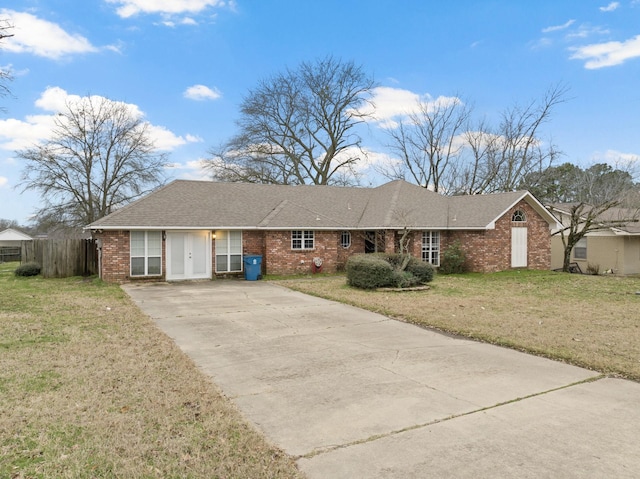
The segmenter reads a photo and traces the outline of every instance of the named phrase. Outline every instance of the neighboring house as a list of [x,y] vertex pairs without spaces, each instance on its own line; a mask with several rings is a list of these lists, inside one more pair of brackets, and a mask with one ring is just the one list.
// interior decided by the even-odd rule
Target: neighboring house
[[[588,268],[593,269],[597,268],[599,273],[610,272],[623,275],[640,274],[640,222],[632,219],[637,217],[637,211],[623,208],[611,208],[598,218],[596,222],[600,225],[597,229],[586,234],[576,245],[571,254],[571,262],[578,264],[582,272],[586,273]],[[551,244],[551,269],[559,269],[563,267],[564,246],[557,228],[553,233]],[[560,223],[568,227],[570,222],[570,210],[571,204],[558,204],[549,206],[550,211],[559,219]]]
[[0,232],[0,262],[7,261],[19,261],[21,257],[21,249],[22,241],[30,241],[33,239],[28,235],[12,228],[8,228]]
[[28,235],[26,234],[11,228],[8,228],[0,232],[0,247],[20,247],[22,241],[30,241],[33,239]]
[[467,265],[471,271],[491,272],[518,267],[550,269],[550,229],[558,226],[555,218],[532,195],[525,191],[487,195],[446,197],[400,180],[372,188],[303,185],[297,186],[177,180],[139,200],[87,226],[98,241],[100,252],[100,275],[107,282],[122,282],[138,279],[176,280],[195,279],[242,273],[244,255],[261,255],[263,274],[293,274],[317,271],[319,262],[324,273],[342,270],[351,254],[381,251],[397,252],[403,232],[408,232],[406,244],[412,255],[438,266],[444,250],[457,239],[467,254]]

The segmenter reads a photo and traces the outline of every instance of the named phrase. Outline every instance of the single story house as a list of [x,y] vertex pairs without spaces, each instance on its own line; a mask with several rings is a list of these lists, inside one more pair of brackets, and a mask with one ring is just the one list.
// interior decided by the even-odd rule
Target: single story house
[[24,241],[31,241],[32,237],[28,235],[12,228],[8,228],[0,232],[0,247],[20,247],[23,240]]
[[11,228],[8,228],[0,232],[0,262],[9,261],[19,261],[21,257],[21,246],[23,241],[32,241],[32,237],[22,232]]
[[[634,219],[639,215],[637,211],[624,208],[611,208],[595,220],[600,225],[594,230],[586,234],[574,247],[571,254],[571,262],[577,264],[582,272],[597,269],[599,273],[609,272],[624,275],[640,274],[640,222]],[[551,269],[559,269],[563,267],[564,246],[558,229],[552,231],[551,252]],[[571,204],[558,204],[549,206],[550,211],[558,218],[561,224],[568,226],[570,221],[570,212]]]
[[411,254],[438,267],[443,251],[458,239],[466,253],[470,271],[492,272],[514,268],[550,269],[550,230],[558,226],[554,216],[528,192],[522,191],[485,195],[447,197],[401,180],[370,188],[306,185],[301,186],[177,180],[87,226],[98,241],[101,277],[108,282],[124,282],[138,279],[171,281],[210,278],[243,272],[243,258],[247,255],[262,255],[261,273],[266,274],[293,274],[317,271],[334,272],[343,269],[349,256],[359,253],[398,251],[400,239]]

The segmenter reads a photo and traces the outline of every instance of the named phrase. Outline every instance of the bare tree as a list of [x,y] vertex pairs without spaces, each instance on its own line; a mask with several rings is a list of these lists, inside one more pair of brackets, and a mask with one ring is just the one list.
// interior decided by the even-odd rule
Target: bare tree
[[442,190],[447,191],[450,185],[451,172],[456,170],[456,164],[462,151],[463,146],[458,137],[467,124],[472,110],[455,95],[454,97],[440,98],[432,102],[419,101],[416,110],[408,114],[406,122],[401,122],[397,128],[387,130],[391,140],[390,149],[402,159],[399,163],[382,167],[378,171],[389,179],[406,179],[424,187],[430,188],[437,192]]
[[72,226],[84,226],[147,193],[163,183],[166,155],[157,151],[151,138],[148,124],[143,121],[140,114],[124,103],[113,101],[103,97],[91,96],[67,102],[65,111],[59,113],[54,120],[55,126],[49,139],[43,143],[17,152],[17,156],[26,162],[22,177],[23,189],[40,192],[45,204],[36,214],[41,222],[48,218]]
[[240,131],[223,149],[211,151],[213,158],[208,164],[214,178],[226,181],[236,181],[293,184],[326,184],[343,183],[359,160],[361,139],[354,129],[368,115],[360,109],[369,99],[374,81],[352,62],[343,62],[330,57],[311,63],[302,63],[296,70],[288,70],[260,82],[256,88],[250,91],[241,104],[241,116],[238,124]]
[[[11,72],[7,70],[0,69],[0,97],[4,97],[10,93],[9,87],[7,85],[8,82],[12,80]],[[8,19],[0,19],[0,47],[3,40],[13,36],[13,34],[9,33],[13,27],[13,26]],[[4,110],[4,108],[0,107],[0,111]]]
[[564,249],[563,258],[563,271],[569,272],[571,253],[578,242],[589,233],[614,227],[623,227],[631,223],[637,223],[640,216],[638,205],[634,205],[627,202],[627,198],[634,197],[629,193],[638,191],[638,185],[634,184],[632,175],[627,171],[615,169],[605,164],[597,164],[585,170],[577,169],[572,170],[571,180],[573,184],[573,197],[569,196],[572,202],[565,204],[553,205],[555,212],[561,212],[563,227],[555,233],[561,237]]
[[512,191],[521,183],[523,177],[536,171],[541,171],[554,163],[560,154],[553,143],[542,141],[539,135],[541,126],[548,122],[556,106],[565,101],[568,89],[561,85],[549,88],[541,101],[532,101],[523,107],[517,105],[502,112],[500,123],[494,127],[485,119],[475,122],[471,119],[472,109],[456,97],[440,99],[430,103],[419,102],[417,111],[407,115],[408,120],[388,132],[391,139],[390,149],[400,158],[398,162],[378,169],[381,174],[391,179],[405,179],[446,194],[473,194]]

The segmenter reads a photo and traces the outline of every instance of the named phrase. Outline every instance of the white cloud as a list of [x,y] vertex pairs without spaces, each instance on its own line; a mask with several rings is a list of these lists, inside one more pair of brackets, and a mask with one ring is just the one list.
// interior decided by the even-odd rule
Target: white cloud
[[575,23],[575,19],[571,19],[561,25],[551,26],[542,29],[542,33],[548,33],[556,31],[563,30],[569,27]]
[[444,107],[452,103],[459,103],[460,99],[456,97],[452,97],[440,96],[435,99],[429,95],[420,95],[408,90],[389,87],[376,87],[373,91],[373,95],[371,99],[372,104],[368,105],[360,110],[361,114],[372,115],[368,121],[376,122],[379,128],[390,129],[397,128],[400,123],[407,120],[410,115],[418,112],[420,106],[428,110],[440,106]]
[[107,0],[107,3],[115,4],[117,14],[123,18],[128,18],[140,14],[166,14],[175,15],[187,12],[192,13],[198,13],[209,7],[223,7],[228,6],[233,8],[235,2],[226,2],[222,0]]
[[417,94],[408,90],[400,89],[389,87],[376,87],[373,91],[373,95],[371,99],[372,104],[368,104],[360,110],[361,114],[371,115],[370,120],[376,122],[381,128],[393,128],[397,127],[399,121],[416,109],[420,96]]
[[0,188],[1,188],[7,185],[9,181],[8,178],[1,176],[0,177]]
[[[49,138],[55,125],[55,119],[57,114],[66,110],[68,104],[79,103],[89,100],[88,98],[70,94],[60,87],[48,87],[34,103],[37,108],[48,113],[26,116],[24,120],[14,119],[0,120],[0,149],[9,150],[17,150],[27,148]],[[184,137],[175,134],[165,127],[153,125],[148,123],[147,128],[157,148],[164,150],[170,150],[188,143],[194,143],[203,141],[200,137],[188,134]],[[113,102],[124,104],[134,118],[144,118],[144,114],[137,105],[123,102]],[[91,100],[102,101],[105,97],[91,96]]]
[[12,151],[27,148],[41,141],[49,136],[54,125],[54,115],[29,115],[23,120],[14,119],[0,120],[0,148],[6,150]]
[[615,150],[610,149],[602,153],[598,152],[593,155],[593,161],[604,161],[612,166],[617,167],[623,164],[623,165],[636,164],[640,167],[640,154],[626,153]]
[[149,124],[148,123],[147,128],[150,135],[153,140],[156,147],[161,150],[172,150],[180,146],[182,146],[188,143],[195,142],[197,137],[191,135],[187,135],[186,138],[175,134],[165,127]]
[[620,5],[620,3],[616,1],[609,3],[608,5],[603,7],[599,7],[599,10],[603,12],[611,12],[617,9]]
[[174,163],[168,166],[168,169],[174,170],[178,173],[177,177],[181,179],[198,180],[211,180],[211,173],[205,166],[207,162],[203,159],[200,159],[188,161],[185,163]]
[[587,45],[581,47],[573,48],[574,54],[569,58],[573,59],[586,60],[584,65],[586,69],[595,69],[623,64],[626,61],[635,58],[640,57],[640,34],[623,42],[614,41]]
[[198,84],[187,88],[183,94],[184,97],[193,100],[199,101],[210,100],[214,100],[218,99],[222,96],[218,89],[212,89],[204,85]]
[[583,39],[591,36],[598,35],[607,35],[611,32],[607,29],[603,28],[599,26],[593,26],[589,24],[581,24],[577,29],[572,31],[567,34],[565,38],[570,41],[577,39]]
[[46,58],[57,59],[67,55],[95,52],[99,50],[81,35],[68,33],[56,24],[39,18],[29,13],[21,12],[5,9],[0,9],[0,14],[8,20],[14,27],[12,31],[14,36],[7,38],[3,46],[6,51],[17,53],[29,53]]

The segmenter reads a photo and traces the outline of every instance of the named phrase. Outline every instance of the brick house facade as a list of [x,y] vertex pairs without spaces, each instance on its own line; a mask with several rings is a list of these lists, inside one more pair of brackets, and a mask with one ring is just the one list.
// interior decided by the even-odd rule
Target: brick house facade
[[[551,255],[550,227],[556,225],[554,218],[528,192],[521,192],[461,198],[446,198],[405,182],[393,182],[378,188],[295,187],[262,188],[269,185],[259,185],[259,200],[272,203],[251,220],[252,206],[245,197],[241,204],[250,206],[240,212],[232,211],[220,219],[206,216],[207,205],[195,212],[185,209],[171,217],[160,193],[148,195],[158,203],[135,203],[89,226],[100,247],[100,275],[106,282],[148,281],[190,279],[189,273],[198,270],[198,279],[242,275],[242,258],[247,255],[260,255],[262,259],[262,274],[306,274],[320,271],[329,273],[343,270],[350,255],[376,251],[397,252],[404,234],[403,246],[414,256],[438,265],[442,253],[457,240],[466,254],[468,271],[493,272],[513,268],[514,237],[524,238],[517,247],[521,257],[522,266],[533,269],[550,269]],[[179,189],[167,196],[179,205],[190,202],[179,196],[196,186],[215,194],[220,189],[226,194],[231,190],[248,195],[252,186],[182,181]],[[410,219],[403,213],[404,224],[393,222],[393,208],[403,203],[412,205],[414,213]],[[188,274],[176,276],[176,268],[186,269]],[[221,200],[217,198],[211,201],[211,209]],[[189,220],[188,214],[201,216]],[[199,262],[191,268],[188,261]],[[320,258],[320,269],[314,261]],[[325,197],[328,205],[321,205]]]

